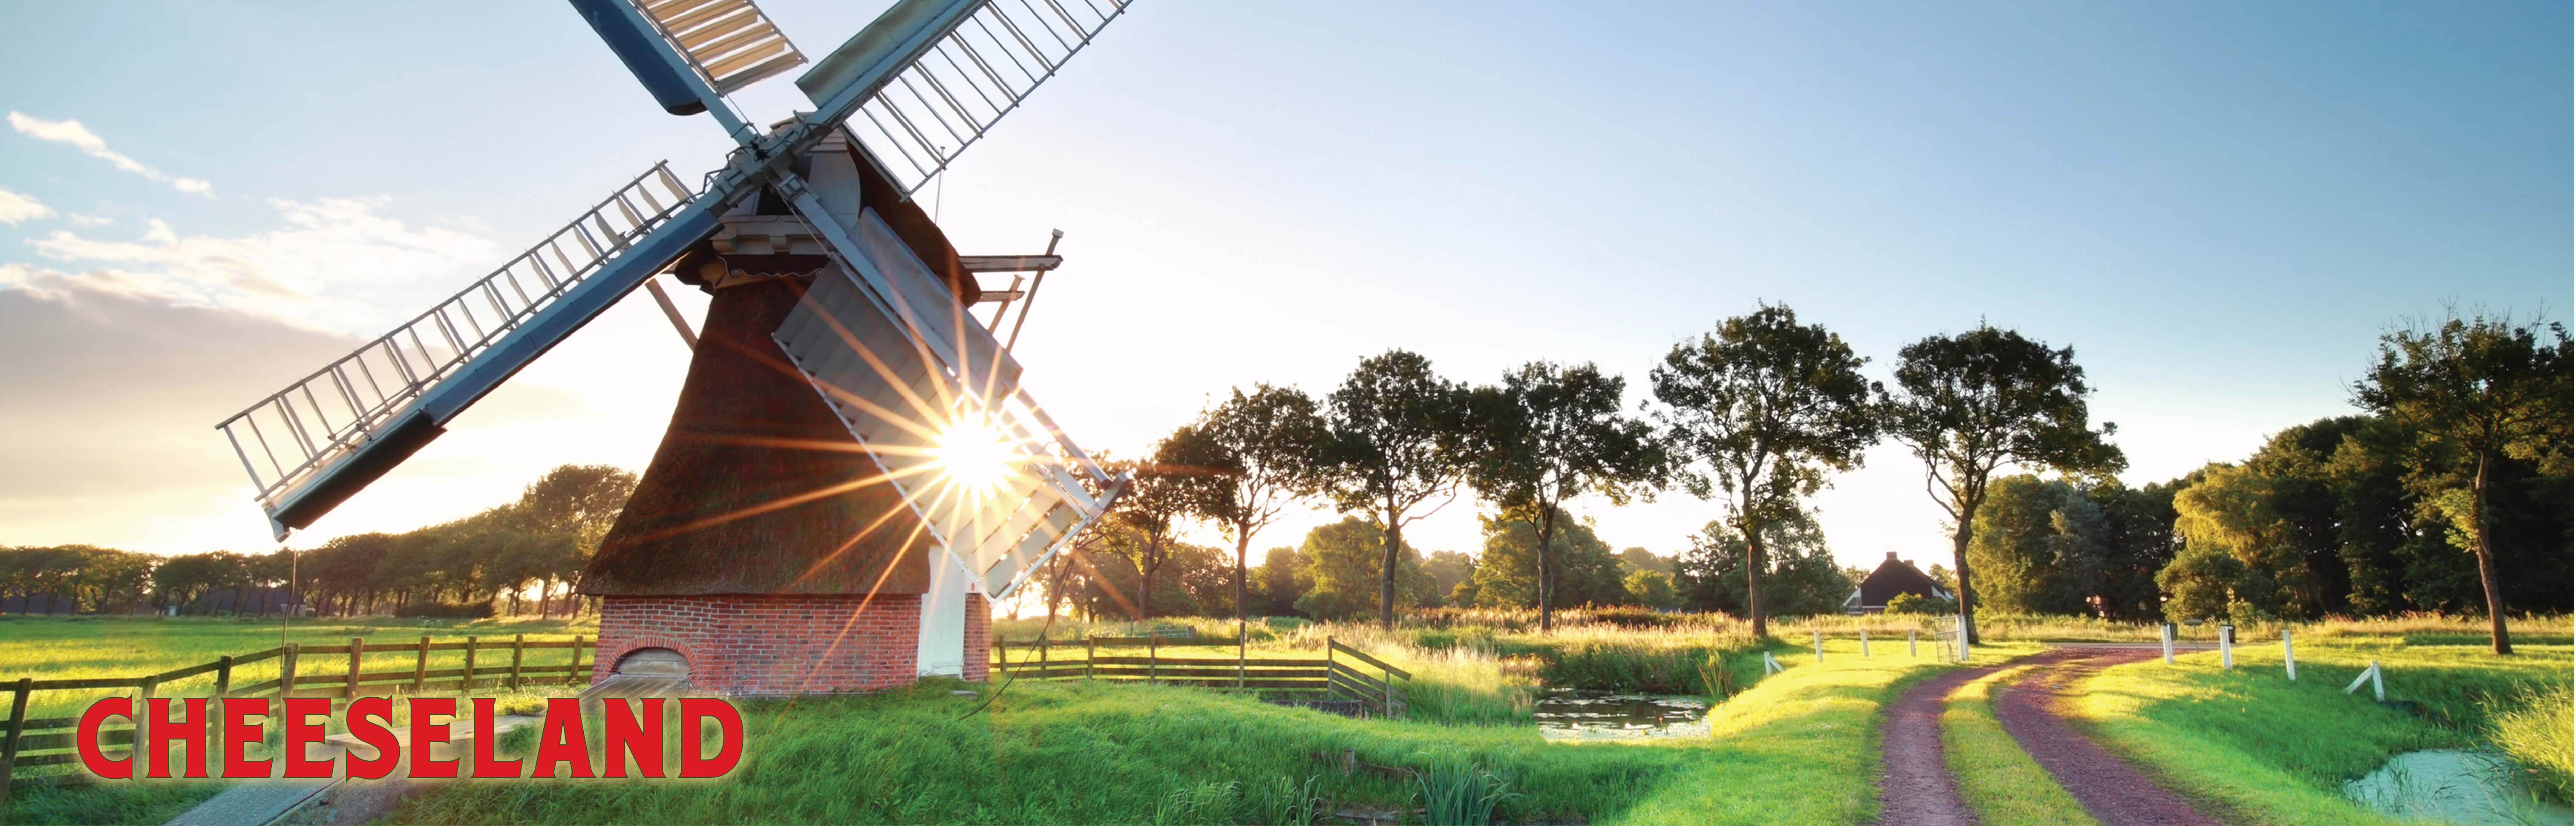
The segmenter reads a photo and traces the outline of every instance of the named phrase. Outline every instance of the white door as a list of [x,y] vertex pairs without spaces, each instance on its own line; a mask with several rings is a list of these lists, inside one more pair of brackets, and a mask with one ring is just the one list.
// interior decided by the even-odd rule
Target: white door
[[919,675],[962,676],[963,670],[967,589],[974,587],[974,578],[958,565],[953,556],[936,548],[931,548],[935,558],[930,567],[930,581],[923,599],[917,662]]

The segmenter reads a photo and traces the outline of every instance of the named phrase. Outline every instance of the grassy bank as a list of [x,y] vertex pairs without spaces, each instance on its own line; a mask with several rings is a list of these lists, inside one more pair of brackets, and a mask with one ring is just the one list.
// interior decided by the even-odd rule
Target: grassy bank
[[1940,724],[1945,760],[1967,805],[1987,826],[2093,826],[2098,822],[2003,730],[1993,708],[1994,689],[2019,679],[2030,667],[2003,670],[1963,685],[1946,699]]
[[[2374,823],[2388,819],[2341,797],[2340,785],[2380,767],[2391,755],[2418,749],[2484,747],[2496,699],[2567,684],[2572,653],[2564,629],[2552,643],[2524,642],[2513,657],[2496,657],[2479,645],[2408,644],[2412,632],[2376,636],[2357,634],[2298,643],[2299,681],[2286,679],[2277,640],[2238,648],[2236,670],[2222,670],[2217,652],[2184,654],[2173,667],[2154,660],[2109,668],[2086,683],[2076,711],[2108,746],[2243,819],[2274,823]],[[2368,688],[2346,695],[2343,688],[2374,659],[2383,665],[2391,705],[2373,703]]]
[[1903,683],[1938,668],[1897,657],[1858,658],[1855,645],[1830,646],[1826,665],[1789,657],[1788,668],[1713,708],[1709,737],[1625,743],[1553,743],[1526,727],[1446,725],[1427,721],[1358,721],[1185,687],[1069,682],[1019,683],[977,716],[965,716],[979,698],[949,696],[949,683],[878,696],[805,699],[747,706],[751,737],[744,764],[734,776],[712,783],[457,784],[426,795],[395,814],[398,822],[917,822],[1034,823],[1270,822],[1309,787],[1336,806],[1413,809],[1425,791],[1416,777],[1340,769],[1345,749],[1365,763],[1411,770],[1464,762],[1509,783],[1520,796],[1499,802],[1496,815],[1506,822],[1858,823],[1875,817],[1878,706]]

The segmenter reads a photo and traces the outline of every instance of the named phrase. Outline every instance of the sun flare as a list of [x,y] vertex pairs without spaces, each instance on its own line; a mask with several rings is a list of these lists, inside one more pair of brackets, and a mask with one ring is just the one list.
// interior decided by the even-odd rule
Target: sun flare
[[944,476],[966,491],[978,493],[991,493],[999,490],[1012,473],[1014,451],[1010,440],[989,416],[970,413],[959,417],[940,433],[932,450],[935,462]]

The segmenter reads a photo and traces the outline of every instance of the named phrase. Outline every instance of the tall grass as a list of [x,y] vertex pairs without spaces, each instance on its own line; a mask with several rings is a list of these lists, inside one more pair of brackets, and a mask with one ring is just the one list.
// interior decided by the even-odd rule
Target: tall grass
[[2522,770],[2529,787],[2563,804],[2571,800],[2571,784],[2576,784],[2576,690],[2564,682],[2493,697],[2489,707],[2489,731],[2493,744]]

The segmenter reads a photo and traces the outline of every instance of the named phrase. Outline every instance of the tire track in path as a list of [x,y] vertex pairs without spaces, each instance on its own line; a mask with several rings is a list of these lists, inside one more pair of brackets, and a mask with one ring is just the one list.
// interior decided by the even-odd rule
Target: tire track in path
[[1883,826],[1974,826],[1980,821],[1964,802],[1946,765],[1939,724],[1946,697],[1967,682],[1997,671],[1997,665],[1947,671],[1916,683],[1886,708],[1886,722],[1883,729],[1882,772],[1879,785],[1882,810],[1877,822]]
[[1995,700],[1996,715],[2003,727],[2027,753],[2104,826],[2200,826],[2217,823],[2197,810],[2188,800],[2156,784],[2145,772],[2101,747],[2069,724],[2064,711],[2080,680],[2109,665],[2141,660],[2158,655],[2155,650],[2066,648],[2029,660],[2048,663],[2002,691]]

